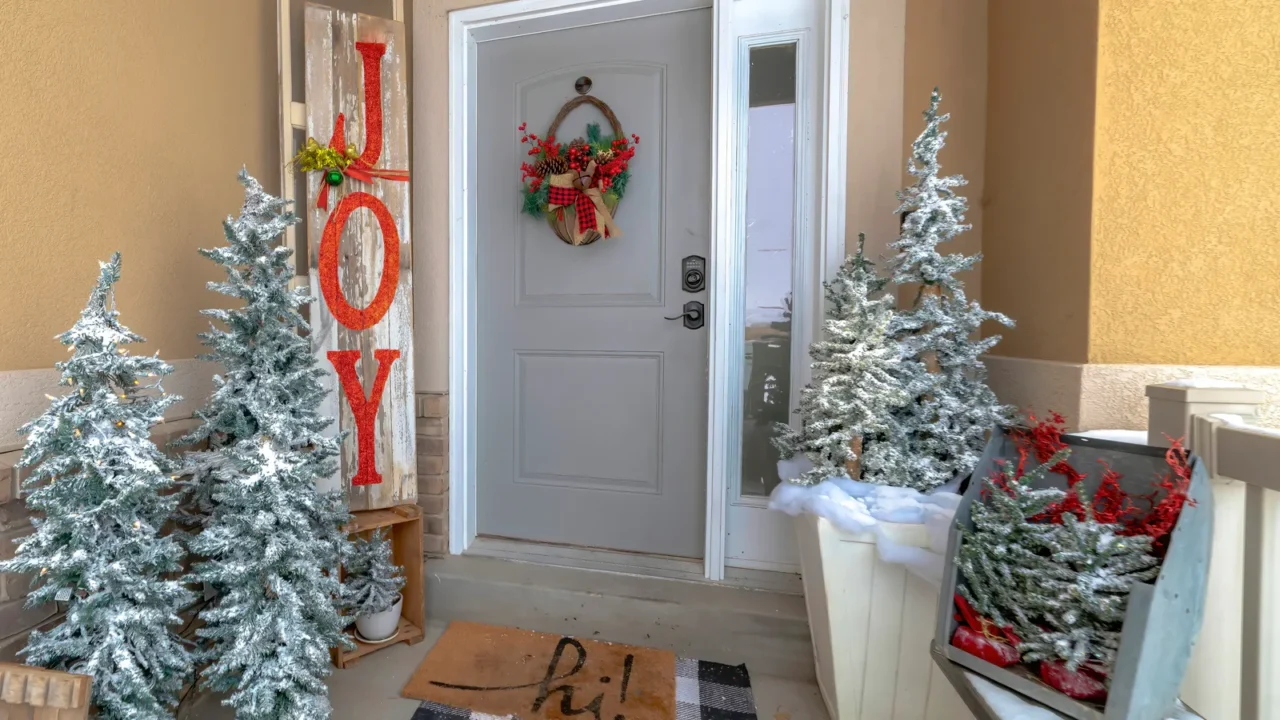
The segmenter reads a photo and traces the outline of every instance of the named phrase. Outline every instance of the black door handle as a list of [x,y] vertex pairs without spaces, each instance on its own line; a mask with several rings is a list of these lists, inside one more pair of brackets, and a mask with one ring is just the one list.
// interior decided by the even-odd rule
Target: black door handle
[[694,330],[702,328],[704,324],[704,307],[702,302],[698,301],[689,301],[684,304],[682,314],[670,317],[665,317],[666,320],[683,320],[683,324],[685,328]]

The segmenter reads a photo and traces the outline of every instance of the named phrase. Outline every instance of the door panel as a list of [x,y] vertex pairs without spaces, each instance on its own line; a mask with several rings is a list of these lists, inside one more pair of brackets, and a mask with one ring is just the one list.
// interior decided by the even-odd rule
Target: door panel
[[[476,182],[481,191],[477,276],[477,448],[478,532],[483,535],[699,558],[704,549],[708,329],[689,330],[676,317],[687,300],[707,301],[707,292],[687,293],[681,287],[681,261],[688,255],[709,255],[711,44],[711,12],[698,10],[481,43],[478,47],[478,162]],[[527,157],[516,128],[522,121],[541,136],[563,103],[576,96],[574,82],[583,75],[592,79],[591,93],[611,106],[627,133],[641,136],[625,195],[614,217],[624,234],[575,248],[560,241],[545,222],[519,213],[520,164]],[[587,122],[609,123],[588,105],[569,114],[557,136],[561,142],[585,135]]]

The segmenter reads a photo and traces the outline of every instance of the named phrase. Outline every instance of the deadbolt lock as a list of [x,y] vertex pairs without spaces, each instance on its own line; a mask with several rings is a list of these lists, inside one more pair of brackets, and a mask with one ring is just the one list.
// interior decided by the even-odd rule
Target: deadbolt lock
[[705,258],[695,255],[689,255],[682,260],[682,289],[686,292],[694,293],[703,291],[705,287]]

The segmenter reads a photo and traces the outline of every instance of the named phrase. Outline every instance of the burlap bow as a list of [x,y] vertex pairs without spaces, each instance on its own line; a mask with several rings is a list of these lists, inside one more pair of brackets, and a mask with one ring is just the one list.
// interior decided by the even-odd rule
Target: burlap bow
[[613,220],[604,202],[602,193],[599,188],[592,185],[596,164],[592,160],[582,172],[570,170],[566,173],[549,176],[549,208],[555,210],[566,207],[573,207],[577,216],[577,223],[571,228],[573,245],[587,244],[590,233],[595,232],[601,233],[605,238],[620,237],[622,233]]

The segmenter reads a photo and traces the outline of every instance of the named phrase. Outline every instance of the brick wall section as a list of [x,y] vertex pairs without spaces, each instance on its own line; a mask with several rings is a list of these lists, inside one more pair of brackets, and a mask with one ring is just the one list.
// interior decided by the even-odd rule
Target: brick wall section
[[[0,662],[21,662],[17,654],[24,646],[31,630],[57,621],[61,616],[56,607],[47,605],[30,608],[25,607],[25,598],[31,583],[28,575],[0,573]],[[22,454],[22,450],[0,453],[0,559],[11,559],[17,548],[15,541],[19,541],[33,530],[28,512],[20,493],[21,483],[29,471],[15,467]],[[196,425],[197,420],[180,420],[157,425],[151,438],[162,448],[191,430]]]
[[417,393],[416,460],[417,465],[418,503],[423,510],[424,532],[424,553],[429,556],[441,556],[448,553],[449,464],[448,459],[448,393]]
[[[28,609],[23,606],[29,583],[29,576],[7,573],[0,575],[0,639],[0,662],[18,662],[16,653],[24,646],[30,630],[37,627],[54,612],[49,608]],[[17,542],[30,533],[32,528],[24,503],[19,497],[20,480],[25,474],[14,467],[21,456],[21,451],[0,453],[0,560],[13,558]]]

